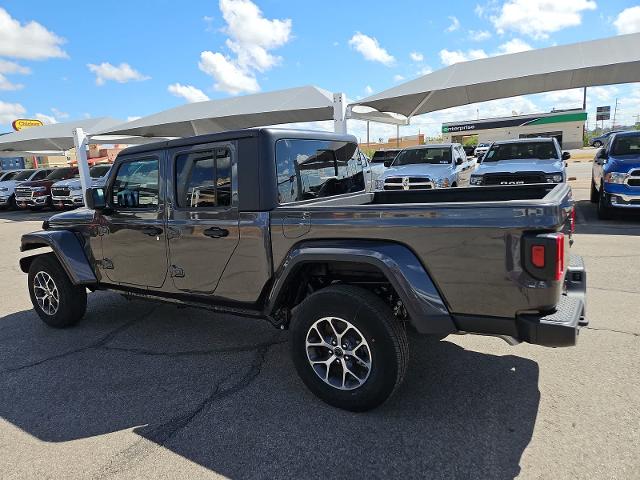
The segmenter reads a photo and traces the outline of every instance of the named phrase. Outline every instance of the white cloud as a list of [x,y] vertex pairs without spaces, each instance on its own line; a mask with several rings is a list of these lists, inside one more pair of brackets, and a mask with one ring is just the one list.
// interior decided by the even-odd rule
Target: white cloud
[[18,90],[23,88],[23,85],[21,84],[12,83],[5,75],[12,74],[18,74],[23,75],[30,74],[31,70],[27,67],[25,67],[17,63],[0,59],[0,90]]
[[4,9],[0,7],[0,55],[5,56],[33,60],[42,60],[50,58],[63,58],[67,57],[66,52],[60,46],[66,41],[35,21],[31,21],[23,25],[17,20],[12,18],[8,12]]
[[214,88],[232,94],[237,94],[245,92],[251,93],[259,91],[260,87],[255,76],[255,72],[264,72],[281,63],[282,58],[271,54],[270,51],[283,46],[290,40],[291,36],[292,23],[291,19],[268,19],[264,17],[262,12],[251,0],[220,0],[219,6],[226,24],[223,30],[228,36],[225,42],[226,46],[233,55],[228,55],[218,52],[205,51],[201,52],[199,67],[202,71],[212,76],[215,81]]
[[417,75],[420,76],[426,75],[433,72],[432,68],[429,66],[423,66],[417,73]]
[[371,95],[373,93],[373,89],[370,85],[366,85],[364,90],[367,95]]
[[618,34],[627,34],[640,32],[640,6],[635,6],[633,7],[627,8],[619,13],[613,23],[617,30]]
[[411,52],[409,55],[412,61],[413,60],[415,62],[421,62],[424,60],[424,56],[422,53],[418,52]]
[[200,70],[213,77],[216,81],[213,87],[217,90],[226,92],[232,94],[239,94],[244,92],[251,93],[259,92],[260,87],[253,73],[243,69],[232,59],[217,52],[205,51],[201,53],[199,65]]
[[183,85],[179,83],[175,83],[168,86],[168,91],[174,95],[178,97],[182,97],[189,103],[199,102],[209,100],[209,97],[201,90],[193,86],[189,85]]
[[50,109],[51,110],[56,118],[61,119],[65,119],[69,118],[69,114],[58,109],[54,107]]
[[134,121],[139,119],[143,117],[140,116],[128,116],[126,120],[128,122]]
[[405,78],[405,77],[399,74],[395,74],[397,75],[394,75],[393,80],[395,82],[400,82],[404,80]]
[[465,52],[460,50],[454,51],[450,51],[446,49],[442,49],[439,54],[443,64],[448,66],[453,64],[476,59],[487,58],[488,56],[484,50],[480,49],[472,49]]
[[366,60],[382,63],[387,66],[391,65],[395,62],[395,58],[387,52],[387,50],[380,46],[378,41],[376,38],[368,36],[359,32],[356,32],[349,41],[349,45],[363,55]]
[[507,31],[514,31],[531,37],[535,39],[543,39],[548,38],[549,34],[566,28],[580,25],[582,21],[582,12],[596,9],[596,2],[592,0],[563,0],[559,1],[545,0],[507,0],[499,10],[498,15],[490,17],[498,33],[502,34]]
[[469,37],[472,41],[479,42],[489,39],[492,36],[490,32],[485,30],[469,30]]
[[53,124],[58,123],[57,119],[53,116],[48,115],[40,113],[35,113],[35,118],[41,121],[45,124]]
[[529,44],[517,38],[513,38],[515,39],[510,40],[503,44],[498,47],[498,54],[508,54],[517,53],[530,50],[533,48]]
[[22,116],[26,113],[26,109],[22,105],[18,103],[12,103],[4,102],[0,99],[0,124],[3,125],[10,124],[14,120]]
[[481,6],[482,5],[477,4],[474,9],[474,12],[478,17],[483,18],[485,13],[485,7]]
[[132,81],[142,81],[147,80],[151,77],[144,75],[132,68],[129,64],[125,63],[115,66],[106,62],[104,62],[98,65],[94,64],[86,64],[90,71],[96,74],[96,84],[100,87],[110,80],[120,83],[126,83]]
[[458,30],[460,27],[460,23],[456,16],[449,16],[448,18],[451,22],[451,24],[447,27],[446,31],[448,32],[452,32]]

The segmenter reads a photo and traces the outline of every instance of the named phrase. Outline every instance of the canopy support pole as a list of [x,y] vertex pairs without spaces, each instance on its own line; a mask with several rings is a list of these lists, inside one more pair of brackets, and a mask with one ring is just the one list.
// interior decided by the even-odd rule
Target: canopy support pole
[[334,133],[347,134],[346,95],[343,93],[333,93],[333,109],[334,129]]
[[83,194],[83,198],[86,198],[86,194],[87,188],[89,188],[91,184],[89,170],[88,160],[87,156],[88,138],[82,128],[74,128],[73,133],[74,143],[76,150],[77,163],[79,171],[82,190]]
[[429,101],[431,97],[435,92],[436,91],[430,91],[424,98],[413,110],[407,117],[409,119],[415,115],[417,111],[425,105],[427,101]]

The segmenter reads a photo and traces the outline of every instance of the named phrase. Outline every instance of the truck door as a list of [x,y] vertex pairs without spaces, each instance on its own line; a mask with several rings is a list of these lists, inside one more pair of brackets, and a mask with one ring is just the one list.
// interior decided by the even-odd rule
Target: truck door
[[132,157],[128,157],[120,164],[113,180],[106,189],[111,208],[103,216],[102,235],[101,239],[103,258],[101,263],[104,274],[112,282],[152,288],[161,288],[165,280],[167,269],[167,252],[164,211],[164,197],[159,179],[165,176],[160,174],[164,170],[160,154],[156,153]]
[[233,143],[218,143],[188,147],[179,147],[170,151],[170,167],[172,172],[168,184],[171,206],[168,217],[170,273],[175,287],[180,290],[194,294],[210,295],[215,291],[221,276],[239,241],[239,219],[237,199],[236,157]]

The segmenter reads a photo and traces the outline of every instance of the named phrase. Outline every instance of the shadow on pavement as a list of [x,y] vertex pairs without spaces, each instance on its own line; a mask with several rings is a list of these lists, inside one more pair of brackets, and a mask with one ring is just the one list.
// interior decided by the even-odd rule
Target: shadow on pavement
[[76,328],[62,331],[46,328],[30,310],[0,318],[0,417],[45,442],[64,442],[131,428],[141,437],[116,453],[101,475],[115,475],[124,470],[134,473],[158,444],[213,471],[231,478],[316,478],[417,477],[512,478],[518,474],[521,455],[531,439],[539,403],[537,363],[514,355],[498,356],[466,350],[452,343],[421,337],[412,339],[410,368],[404,384],[392,399],[372,413],[356,414],[329,407],[311,395],[297,377],[289,359],[286,333],[273,330],[265,322],[141,302],[129,303],[112,293],[92,294],[87,318]]
[[640,235],[640,212],[628,211],[615,212],[612,220],[602,220],[598,219],[596,205],[587,200],[581,200],[576,202],[576,210],[577,214],[576,229],[577,234],[628,235]]
[[26,210],[14,210],[0,209],[0,220],[12,221],[16,222],[21,221],[42,221],[49,218],[53,215],[58,212],[51,210],[40,210],[36,211]]

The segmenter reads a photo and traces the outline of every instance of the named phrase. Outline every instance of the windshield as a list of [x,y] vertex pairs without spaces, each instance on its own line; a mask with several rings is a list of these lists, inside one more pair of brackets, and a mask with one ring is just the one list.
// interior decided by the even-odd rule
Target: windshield
[[532,159],[551,160],[558,160],[558,155],[555,146],[552,142],[520,142],[518,143],[494,144],[488,151],[484,157],[483,162],[495,162],[505,160]]
[[36,170],[23,170],[14,177],[14,180],[19,181],[21,181],[28,180],[34,172]]
[[629,136],[625,135],[625,136],[615,138],[613,146],[611,152],[611,154],[615,156],[630,155],[640,155],[640,135]]
[[401,150],[379,150],[381,151],[376,151],[373,155],[371,159],[371,163],[383,163],[386,161],[393,161],[399,152]]
[[398,154],[392,166],[398,166],[414,164],[427,164],[442,165],[451,163],[451,151],[450,147],[441,147],[437,148],[425,148],[404,150]]
[[109,165],[98,165],[100,166],[95,166],[90,169],[90,174],[91,178],[99,178],[107,174],[111,166]]
[[489,147],[489,144],[487,143],[480,143],[476,146],[478,147],[483,148]]
[[78,171],[73,168],[61,168],[53,171],[44,179],[49,180],[59,180],[68,178],[74,175]]
[[15,178],[18,173],[21,173],[18,171],[14,171],[12,172],[8,172],[4,175],[2,176],[1,180],[3,181],[7,181]]

